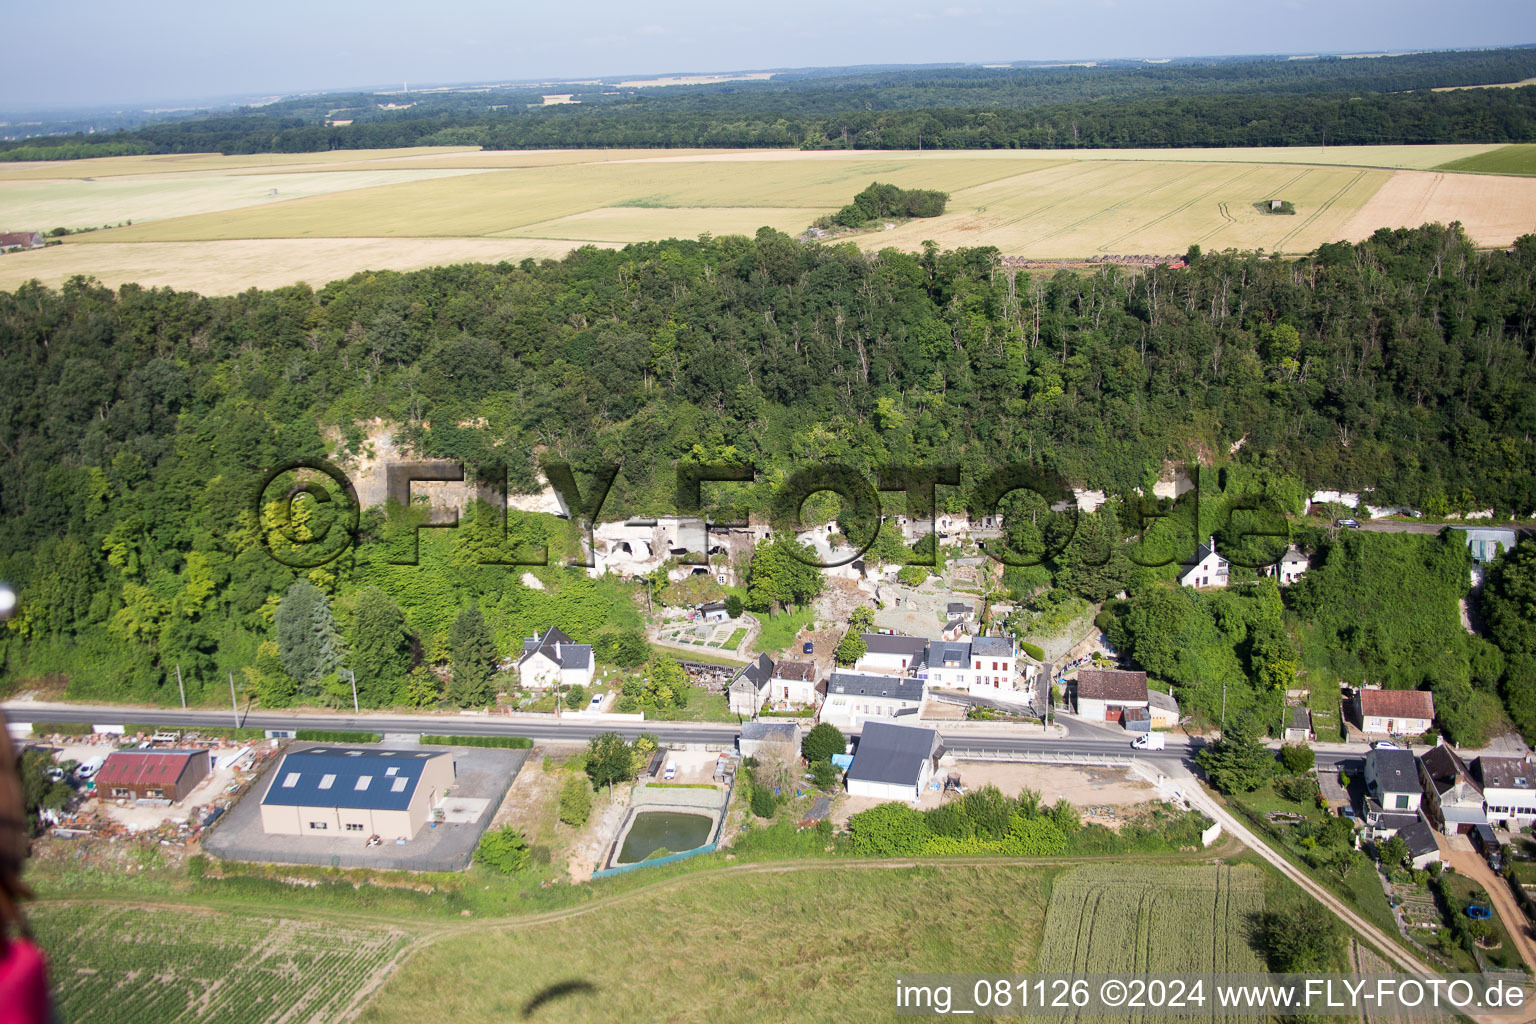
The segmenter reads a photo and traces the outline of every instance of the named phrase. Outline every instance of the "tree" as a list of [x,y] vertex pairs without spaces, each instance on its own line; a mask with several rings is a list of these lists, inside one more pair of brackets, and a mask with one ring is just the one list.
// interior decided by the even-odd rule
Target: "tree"
[[1295,898],[1268,909],[1261,915],[1259,931],[1260,941],[1270,968],[1279,973],[1309,973],[1332,970],[1341,964],[1343,959],[1343,932],[1338,920],[1325,907],[1311,899]]
[[1286,771],[1293,775],[1298,775],[1310,770],[1315,765],[1315,754],[1312,748],[1304,743],[1285,743],[1280,750],[1280,760]]
[[929,569],[923,566],[915,565],[906,565],[897,571],[897,580],[905,586],[914,587],[920,586],[929,576]]
[[778,800],[772,790],[763,786],[753,785],[749,801],[750,808],[755,816],[766,819],[771,818],[778,808]]
[[522,831],[511,825],[507,825],[498,829],[488,830],[482,837],[476,849],[475,860],[484,866],[505,875],[515,874],[527,866],[529,859],[529,844]]
[[1196,757],[1197,762],[1204,771],[1214,788],[1223,793],[1236,793],[1252,791],[1265,783],[1275,772],[1275,761],[1273,753],[1259,742],[1249,719],[1245,716],[1235,719],[1219,740],[1201,750]]
[[342,643],[325,594],[306,580],[298,580],[289,587],[278,607],[274,621],[282,667],[292,678],[302,684],[310,684],[335,669],[341,660]]
[[578,775],[572,775],[565,780],[561,788],[558,806],[558,816],[562,822],[577,827],[584,825],[589,817],[592,805],[592,787],[588,780]]
[[565,697],[565,705],[568,709],[575,710],[580,709],[587,697],[586,688],[580,684],[576,684],[570,688]]
[[726,612],[730,618],[734,619],[739,618],[745,609],[745,605],[742,599],[736,594],[732,593],[727,595],[724,602]]
[[488,627],[478,606],[472,605],[460,611],[450,630],[449,641],[452,670],[452,679],[446,695],[449,702],[459,707],[482,707],[494,701],[496,694],[492,679],[497,669],[498,653]]
[[380,706],[408,674],[412,665],[412,644],[402,612],[391,597],[377,587],[366,587],[357,594],[350,637],[351,667],[356,673],[359,699],[362,704],[372,707]]
[[841,640],[835,652],[835,657],[839,665],[846,666],[854,664],[868,652],[867,643],[859,632],[849,630]]
[[847,747],[846,736],[834,724],[823,722],[814,726],[807,734],[802,742],[801,752],[806,761],[811,762],[830,760],[833,756],[845,754]]
[[630,747],[619,734],[610,732],[597,735],[589,740],[586,759],[586,773],[596,787],[609,786],[635,778],[635,765]]
[[1397,835],[1393,835],[1378,847],[1378,854],[1383,867],[1394,868],[1401,866],[1407,859],[1410,851],[1405,841]]
[[748,567],[748,606],[755,611],[771,612],[792,605],[801,605],[819,595],[824,585],[824,578],[815,564],[815,552],[789,537],[777,535],[771,539],[760,543],[755,550]]
[[819,789],[828,790],[833,788],[837,785],[840,772],[829,760],[818,760],[811,763],[809,772],[812,784]]

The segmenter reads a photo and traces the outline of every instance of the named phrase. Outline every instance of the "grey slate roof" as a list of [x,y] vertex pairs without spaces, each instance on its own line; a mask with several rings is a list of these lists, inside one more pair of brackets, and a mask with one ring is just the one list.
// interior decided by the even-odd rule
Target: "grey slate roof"
[[1469,769],[1460,757],[1448,747],[1441,743],[1424,754],[1419,758],[1425,774],[1430,780],[1437,794],[1443,795],[1452,789],[1459,783],[1464,782],[1479,793],[1480,789],[1472,778]]
[[1010,638],[986,636],[974,638],[971,643],[971,652],[974,657],[1011,657],[1015,655],[1014,641]]
[[1536,768],[1522,758],[1482,756],[1477,759],[1478,773],[1485,789],[1490,788],[1522,790],[1532,790],[1532,780],[1536,778]]
[[854,760],[847,774],[847,780],[915,786],[920,778],[923,762],[934,755],[938,739],[937,732],[930,729],[877,722],[869,722],[864,725],[856,750]]
[[1373,750],[1367,755],[1375,761],[1375,775],[1379,791],[1385,793],[1413,794],[1422,792],[1418,777],[1413,752],[1405,750]]
[[523,642],[523,652],[519,660],[520,666],[536,653],[541,653],[563,669],[585,669],[593,664],[593,654],[591,645],[578,644],[556,627],[552,626],[541,635],[537,634]]
[[969,667],[972,644],[966,642],[954,641],[934,641],[928,645],[927,662],[930,668],[949,666]]
[[741,682],[749,682],[760,690],[768,684],[773,675],[774,669],[774,660],[766,654],[760,654],[757,659],[741,669],[733,679],[731,685],[733,689]]
[[1378,814],[1375,818],[1374,828],[1380,830],[1400,830],[1413,824],[1419,819],[1416,813],[1393,813],[1385,812]]
[[913,661],[920,659],[928,644],[928,639],[899,634],[863,633],[862,637],[870,654],[904,655]]
[[794,745],[796,740],[797,726],[793,723],[769,723],[752,721],[743,723],[740,728],[740,736],[742,740],[765,742],[781,742]]
[[1290,723],[1288,728],[1311,733],[1311,715],[1308,709],[1301,707],[1293,708]]
[[971,605],[963,602],[952,602],[947,605],[946,614],[950,616],[961,616],[968,615],[973,610]]
[[827,695],[861,695],[920,702],[923,695],[923,681],[919,679],[875,674],[834,672],[828,681]]
[[[426,762],[436,757],[452,757],[448,752],[395,751],[338,747],[318,747],[286,755],[274,773],[262,801],[262,805],[329,807],[356,809],[403,810],[408,807]],[[358,788],[363,778],[369,780]]]
[[1176,700],[1171,694],[1149,688],[1147,692],[1149,707],[1155,707],[1171,712],[1176,715],[1179,711],[1179,706]]
[[1399,829],[1397,835],[1404,840],[1408,847],[1411,857],[1415,858],[1438,850],[1438,845],[1429,826],[1422,816],[1417,816],[1412,823]]

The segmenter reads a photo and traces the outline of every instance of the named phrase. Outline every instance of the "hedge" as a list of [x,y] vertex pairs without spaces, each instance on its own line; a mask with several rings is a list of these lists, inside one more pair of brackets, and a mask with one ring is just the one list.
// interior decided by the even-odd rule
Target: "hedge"
[[382,735],[378,733],[364,732],[317,730],[297,730],[294,735],[297,740],[344,743],[377,743],[381,741]]
[[1022,651],[1036,661],[1044,661],[1044,652],[1042,648],[1036,645],[1027,642],[1021,641],[1019,645]]
[[32,735],[36,736],[55,735],[87,735],[93,732],[92,724],[78,723],[37,722],[32,724]]
[[692,789],[717,789],[715,785],[707,783],[687,783],[665,782],[657,781],[659,782],[647,782],[646,785],[651,788],[669,788]]
[[445,745],[490,748],[527,749],[533,747],[533,742],[529,737],[515,736],[460,736],[422,735],[419,741],[424,744]]

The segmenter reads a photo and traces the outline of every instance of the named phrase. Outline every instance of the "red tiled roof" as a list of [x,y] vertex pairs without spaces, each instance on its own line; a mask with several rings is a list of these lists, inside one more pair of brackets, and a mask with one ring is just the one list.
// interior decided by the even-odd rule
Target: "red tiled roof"
[[1113,701],[1148,701],[1148,693],[1145,672],[1087,669],[1080,671],[1077,678],[1077,692],[1079,698]]
[[27,231],[29,232],[10,232],[0,233],[0,245],[6,246],[33,245],[41,238],[40,233]]
[[1361,711],[1364,716],[1399,718],[1433,719],[1434,711],[1432,695],[1428,691],[1368,689],[1360,691],[1359,696]]
[[202,751],[118,751],[109,755],[96,777],[98,789],[113,785],[136,785],[175,784],[192,759]]

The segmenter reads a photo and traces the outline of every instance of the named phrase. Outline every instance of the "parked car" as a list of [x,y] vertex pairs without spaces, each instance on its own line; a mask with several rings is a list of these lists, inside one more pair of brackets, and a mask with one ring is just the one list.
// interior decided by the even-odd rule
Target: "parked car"
[[1352,806],[1346,804],[1339,809],[1339,816],[1353,822],[1356,820],[1356,814]]
[[1337,521],[1337,526],[1343,528],[1358,529],[1360,524],[1355,518],[1345,518]]
[[802,650],[804,654],[812,654],[814,651],[814,643],[811,641],[806,641],[803,645]]
[[1394,742],[1384,740],[1380,741],[1376,741],[1372,743],[1372,748],[1376,750],[1399,750],[1404,749]]
[[674,762],[668,762],[663,771],[663,780],[668,781],[675,779],[677,771],[676,766]]
[[604,695],[600,693],[594,694],[589,703],[589,710],[594,711],[600,710],[604,700]]

